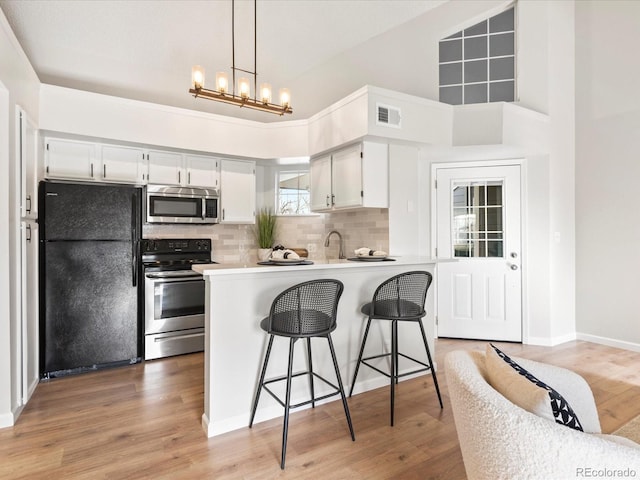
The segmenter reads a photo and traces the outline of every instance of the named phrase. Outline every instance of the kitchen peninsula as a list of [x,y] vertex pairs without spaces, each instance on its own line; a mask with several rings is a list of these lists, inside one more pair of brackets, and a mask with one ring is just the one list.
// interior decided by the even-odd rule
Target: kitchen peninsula
[[[343,260],[315,261],[312,265],[261,266],[256,264],[240,265],[217,264],[195,265],[192,269],[204,275],[206,286],[204,401],[203,427],[208,437],[248,426],[251,407],[266,347],[268,336],[259,326],[260,320],[268,315],[273,300],[283,290],[298,283],[314,279],[333,278],[344,282],[344,291],[339,303],[336,329],[332,334],[343,383],[347,391],[351,382],[366,321],[360,310],[362,304],[370,301],[377,286],[387,278],[400,273],[415,270],[434,271],[436,260],[424,257],[398,257],[393,261],[366,262]],[[420,359],[426,357],[416,325],[400,325],[399,330],[399,350]],[[312,339],[313,369],[331,381],[336,380],[325,339]],[[286,374],[289,341],[276,336],[267,373],[267,378]],[[366,352],[390,352],[390,323],[378,322],[371,328]],[[371,369],[364,368],[360,372],[353,394],[387,385],[388,379]],[[266,393],[261,398],[256,417],[256,423],[283,415],[283,408]],[[427,296],[424,324],[432,353],[434,335],[433,284]],[[299,377],[292,385],[292,403],[309,398],[307,377]],[[306,369],[306,347],[300,346],[295,349],[294,372]],[[319,382],[315,384],[316,394],[322,394],[326,386]],[[409,370],[413,365],[400,361],[400,370]],[[386,364],[381,363],[380,368],[388,368]]]

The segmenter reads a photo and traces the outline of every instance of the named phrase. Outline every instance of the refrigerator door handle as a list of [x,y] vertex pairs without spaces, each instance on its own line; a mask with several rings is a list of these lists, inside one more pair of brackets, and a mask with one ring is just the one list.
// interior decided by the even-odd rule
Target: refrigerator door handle
[[132,237],[131,241],[132,247],[132,286],[136,287],[138,283],[137,273],[138,255],[138,244],[137,240],[139,237],[138,229],[139,219],[139,204],[138,200],[139,196],[137,190],[132,197],[132,224],[131,233]]

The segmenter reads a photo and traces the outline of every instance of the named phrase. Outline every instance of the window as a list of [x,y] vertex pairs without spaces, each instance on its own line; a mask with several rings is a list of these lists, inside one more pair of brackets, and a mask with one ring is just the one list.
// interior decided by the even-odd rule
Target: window
[[456,182],[453,187],[452,196],[453,217],[452,245],[455,257],[503,257],[504,230],[503,213],[503,181],[491,181],[489,182]]
[[297,170],[295,171],[288,170],[284,171],[280,171],[276,173],[276,202],[278,215],[303,215],[310,214],[309,179],[309,174],[308,170]]
[[441,102],[454,105],[504,101],[511,102],[515,100],[515,6],[510,9],[452,35],[439,42],[439,98]]

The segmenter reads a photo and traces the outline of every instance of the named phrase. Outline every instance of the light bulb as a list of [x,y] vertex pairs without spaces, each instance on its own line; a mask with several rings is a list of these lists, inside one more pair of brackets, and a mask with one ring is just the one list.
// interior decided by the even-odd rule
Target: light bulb
[[216,90],[220,93],[226,93],[228,90],[228,80],[227,73],[225,72],[217,72],[216,75]]
[[194,89],[200,89],[204,87],[205,73],[204,69],[201,65],[196,65],[192,67],[192,84]]
[[250,84],[248,79],[243,77],[239,79],[238,83],[238,87],[239,93],[241,98],[246,99],[250,97]]
[[271,102],[271,85],[267,83],[262,83],[260,87],[260,97],[261,101],[265,104],[267,104]]
[[289,90],[285,88],[281,88],[280,91],[280,101],[281,105],[283,108],[287,108],[290,106],[291,102],[291,98]]

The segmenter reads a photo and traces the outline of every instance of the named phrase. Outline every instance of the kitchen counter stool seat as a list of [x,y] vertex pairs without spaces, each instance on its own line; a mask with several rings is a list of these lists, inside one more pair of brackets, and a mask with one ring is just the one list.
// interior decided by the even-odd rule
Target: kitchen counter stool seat
[[[352,440],[355,438],[348,406],[331,336],[336,327],[337,307],[344,288],[343,284],[338,280],[324,279],[305,282],[293,286],[279,294],[273,301],[269,316],[263,319],[259,325],[270,335],[252,409],[249,428],[253,423],[262,389],[266,390],[285,409],[284,414],[281,460],[281,468],[284,469],[287,443],[289,413],[291,409],[310,404],[315,408],[315,402],[340,394]],[[324,378],[313,371],[311,348],[312,337],[322,337],[327,339],[330,352],[337,380],[337,385]],[[286,375],[264,380],[275,336],[289,337],[288,371]],[[308,374],[310,393],[310,399],[294,405],[290,404],[292,378]],[[295,341],[306,338],[308,370],[296,373],[292,372]],[[318,379],[331,387],[332,391],[319,397],[315,397],[314,379]],[[269,387],[273,382],[286,381],[286,390],[284,402]]]
[[[426,313],[424,308],[427,292],[432,282],[432,275],[425,271],[411,271],[391,277],[378,286],[373,296],[372,301],[362,306],[361,312],[368,317],[349,395],[352,395],[360,365],[363,364],[390,378],[390,425],[394,425],[395,387],[400,377],[406,376],[425,371],[430,371],[433,379],[441,409],[443,404],[422,320]],[[398,322],[413,322],[419,325],[427,358],[427,363],[402,353],[398,351]],[[363,357],[366,342],[372,320],[387,320],[391,322],[391,352]],[[408,372],[399,373],[398,362],[400,356],[421,366]],[[383,371],[368,361],[390,356],[390,371]]]

